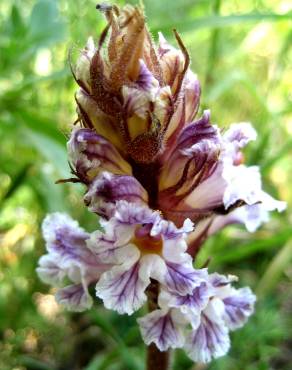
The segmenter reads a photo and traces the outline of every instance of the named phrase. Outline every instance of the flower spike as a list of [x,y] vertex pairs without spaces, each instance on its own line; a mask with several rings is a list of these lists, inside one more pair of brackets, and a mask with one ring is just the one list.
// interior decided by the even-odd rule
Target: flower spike
[[[148,301],[149,313],[138,319],[142,337],[149,349],[149,365],[155,359],[165,364],[168,355],[160,352],[181,347],[194,362],[206,363],[227,353],[230,347],[230,331],[240,329],[253,314],[256,298],[249,287],[235,288],[236,277],[210,273],[206,267],[198,269],[194,267],[194,259],[207,238],[229,224],[242,223],[251,233],[268,220],[269,211],[284,211],[286,204],[273,198],[263,190],[259,167],[245,165],[243,148],[258,135],[250,123],[244,122],[233,124],[224,131],[212,123],[210,111],[205,109],[200,118],[196,117],[199,107],[201,88],[197,77],[190,69],[190,56],[178,31],[172,30],[179,48],[172,47],[160,33],[159,42],[155,44],[147,27],[143,10],[140,6],[126,5],[122,7],[101,3],[95,7],[105,16],[107,23],[96,45],[90,37],[74,68],[70,65],[78,90],[75,95],[77,116],[68,144],[69,169],[74,177],[56,182],[79,182],[84,188],[83,198],[86,207],[97,216],[100,227],[89,234],[67,215],[58,212],[45,217],[42,229],[47,253],[40,258],[37,273],[44,283],[57,287],[56,300],[70,311],[82,311],[90,308],[96,299],[101,299],[105,307],[121,314],[132,315]],[[91,286],[95,286],[95,298],[90,293]]]

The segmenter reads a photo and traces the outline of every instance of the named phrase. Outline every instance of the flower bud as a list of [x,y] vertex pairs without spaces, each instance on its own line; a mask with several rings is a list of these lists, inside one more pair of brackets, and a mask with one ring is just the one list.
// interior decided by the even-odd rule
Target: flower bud
[[106,170],[118,174],[131,174],[132,172],[130,165],[125,161],[115,147],[101,135],[96,134],[93,130],[87,129],[77,129],[72,132],[71,138],[68,143],[68,148],[69,158],[73,167],[74,174],[83,182],[87,184],[91,182],[95,176],[102,171]]
[[[89,40],[78,61],[74,74],[80,88],[76,95],[79,119],[84,127],[92,129],[109,140],[132,162],[140,164],[149,164],[155,162],[165,149],[170,148],[180,130],[193,119],[197,111],[200,92],[199,84],[196,76],[189,71],[189,56],[177,32],[175,34],[180,50],[171,47],[161,35],[158,49],[154,44],[145,23],[145,19],[142,10],[138,7],[127,5],[121,9],[116,6],[101,6],[97,7],[105,14],[108,23],[96,46]],[[110,35],[106,44],[106,36],[110,31]]]
[[129,202],[147,205],[148,199],[148,194],[138,181],[132,176],[115,175],[109,172],[104,171],[99,176],[95,178],[84,198],[85,203],[88,205],[90,211],[97,213],[102,216],[108,218],[112,216],[117,202],[121,200],[125,200]]

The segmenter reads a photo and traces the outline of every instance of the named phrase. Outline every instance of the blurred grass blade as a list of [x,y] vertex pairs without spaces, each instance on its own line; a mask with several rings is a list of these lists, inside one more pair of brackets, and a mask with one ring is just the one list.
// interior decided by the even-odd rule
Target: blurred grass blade
[[21,356],[20,359],[22,363],[27,369],[34,370],[55,370],[56,368],[41,361],[33,358],[29,356]]
[[100,354],[94,357],[90,362],[84,369],[85,370],[105,370],[110,366],[112,366],[113,362],[118,358],[119,352],[116,348],[115,350],[105,354]]
[[245,23],[264,21],[277,21],[290,20],[291,22],[292,13],[290,12],[285,14],[265,13],[267,14],[258,13],[240,14],[225,16],[216,16],[216,15],[208,17],[204,17],[197,19],[193,22],[193,27],[196,28],[208,27],[209,28],[220,28],[238,24]]
[[289,266],[292,260],[292,240],[289,240],[282,248],[273,259],[270,263],[261,279],[258,284],[256,291],[258,295],[266,295],[271,292],[274,288],[286,267]]
[[[242,24],[256,23],[262,21],[276,22],[281,21],[291,21],[292,13],[288,12],[283,14],[271,13],[258,13],[236,14],[224,16],[217,15],[213,15],[205,17],[196,18],[192,20],[188,20],[184,22],[177,22],[176,27],[180,32],[185,31],[192,31],[196,29],[206,28],[210,29],[215,28],[223,28],[232,26]],[[162,29],[168,29],[168,30],[173,28],[173,24],[163,24]],[[153,31],[157,32],[158,28],[157,26],[157,30],[152,28]]]
[[221,96],[229,91],[233,91],[236,83],[241,83],[247,90],[250,93],[251,97],[255,99],[255,102],[259,104],[263,111],[263,113],[268,112],[268,108],[267,108],[265,100],[258,90],[256,85],[251,81],[248,75],[241,71],[235,70],[219,80],[221,81],[215,85],[208,93],[207,98],[208,98],[207,102],[210,103],[215,101],[221,97]]
[[268,172],[275,164],[285,156],[292,153],[292,140],[290,137],[290,139],[286,141],[286,142],[278,152],[266,160],[261,166],[262,171],[264,174]]
[[[123,339],[119,335],[113,326],[109,318],[105,319],[104,315],[100,315],[95,309],[95,311],[91,310],[90,315],[96,325],[97,325],[115,341],[117,346],[118,353],[124,364],[128,370],[142,370],[143,368],[142,362],[141,362],[136,358],[131,355],[127,346]],[[100,365],[97,369],[99,370],[106,369],[106,367]],[[106,364],[108,362],[105,360]]]
[[96,325],[102,329],[104,333],[105,333],[111,337],[113,339],[118,342],[121,340],[116,331],[113,327],[108,319],[107,319],[96,310],[91,310],[89,313],[89,315],[94,323]]
[[[219,38],[220,32],[218,28],[215,28],[212,33],[210,40],[210,46],[208,60],[205,76],[205,86],[207,87],[212,84],[214,77],[216,74],[216,66],[218,65],[219,45]],[[215,15],[219,15],[220,13],[221,0],[215,0],[213,7],[213,11]]]
[[14,194],[18,189],[25,181],[28,175],[29,171],[32,166],[32,164],[27,164],[22,168],[12,180],[10,186],[7,191],[2,200],[2,202],[8,199],[14,195]]
[[235,262],[249,257],[257,253],[262,252],[271,248],[275,248],[281,245],[289,240],[291,236],[291,229],[283,229],[281,233],[274,235],[270,235],[259,240],[252,241],[247,244],[246,245],[242,244],[235,248],[231,249],[226,249],[223,254],[221,251],[219,255],[214,256],[212,264],[213,262],[217,265],[224,263],[231,262],[235,263]]

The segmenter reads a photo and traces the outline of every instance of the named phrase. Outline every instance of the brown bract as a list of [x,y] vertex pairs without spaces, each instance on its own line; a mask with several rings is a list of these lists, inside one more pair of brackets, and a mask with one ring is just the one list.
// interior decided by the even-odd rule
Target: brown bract
[[176,110],[183,110],[185,103],[182,96],[183,82],[189,66],[189,56],[177,32],[173,31],[181,51],[176,50],[176,54],[169,53],[170,50],[157,50],[145,23],[145,18],[141,7],[127,5],[122,8],[101,4],[96,7],[106,16],[107,24],[100,37],[97,47],[91,45],[84,49],[82,65],[77,66],[79,70],[74,72],[74,76],[81,89],[76,96],[79,118],[84,127],[92,129],[112,141],[124,156],[132,162],[140,164],[154,163],[167,145],[167,141],[171,135],[168,131],[169,126],[173,130],[174,125],[172,119]]

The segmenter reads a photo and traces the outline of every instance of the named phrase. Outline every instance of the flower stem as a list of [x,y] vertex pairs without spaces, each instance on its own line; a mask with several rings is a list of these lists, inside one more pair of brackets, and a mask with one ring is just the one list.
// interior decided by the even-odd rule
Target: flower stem
[[151,343],[148,347],[147,352],[147,365],[146,369],[149,370],[165,370],[169,369],[169,359],[170,355],[169,351],[162,352],[157,348],[155,344]]
[[[148,346],[147,350],[146,369],[149,370],[169,370],[170,355],[170,351],[161,352],[154,343],[153,343]],[[148,302],[148,308],[150,312],[158,308],[158,302],[157,302],[159,290],[159,285],[157,281],[152,281],[150,285],[147,290]]]

